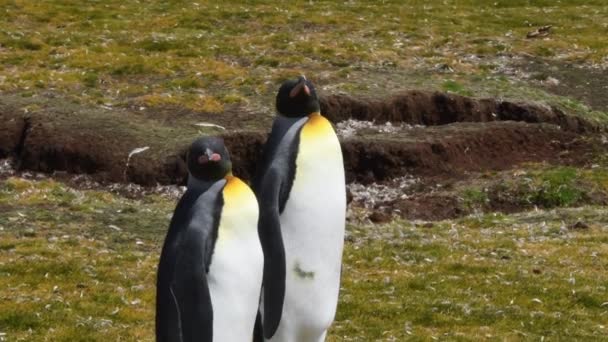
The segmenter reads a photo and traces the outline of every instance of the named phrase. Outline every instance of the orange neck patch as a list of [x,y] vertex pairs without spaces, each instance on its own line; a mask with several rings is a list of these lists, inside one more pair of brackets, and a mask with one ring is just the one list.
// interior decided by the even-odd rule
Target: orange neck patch
[[312,138],[312,139],[317,138],[321,136],[327,135],[334,134],[333,128],[330,122],[318,112],[308,115],[309,119],[304,126],[302,130],[302,134],[305,139]]

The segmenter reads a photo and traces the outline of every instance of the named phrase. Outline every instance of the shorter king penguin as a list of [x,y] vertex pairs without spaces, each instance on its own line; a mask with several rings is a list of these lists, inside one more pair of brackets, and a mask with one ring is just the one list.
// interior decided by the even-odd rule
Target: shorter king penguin
[[265,256],[262,298],[260,307],[262,323],[257,326],[256,332],[258,340],[260,329],[266,340],[280,342],[323,342],[335,315],[340,285],[341,263],[345,225],[346,201],[344,169],[340,143],[330,122],[321,115],[319,101],[312,83],[303,77],[283,82],[276,97],[276,107],[279,114],[274,121],[253,185],[260,204],[259,234]]
[[257,229],[259,211],[256,197],[249,187],[237,177],[232,176],[230,158],[221,138],[205,137],[194,141],[189,150],[187,160],[189,175],[187,191],[177,204],[163,247],[158,267],[156,318],[156,339],[160,342],[231,342],[250,341],[258,308],[263,269],[263,255]]

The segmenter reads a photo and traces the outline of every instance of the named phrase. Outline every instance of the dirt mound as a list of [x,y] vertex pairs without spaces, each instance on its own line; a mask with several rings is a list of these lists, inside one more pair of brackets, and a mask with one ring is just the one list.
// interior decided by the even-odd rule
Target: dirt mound
[[[568,116],[556,110],[532,105],[495,101],[491,99],[480,100],[441,93],[414,91],[382,101],[363,101],[344,96],[331,96],[323,99],[323,110],[333,122],[348,119],[403,122],[425,126],[394,134],[369,134],[342,139],[347,179],[364,183],[385,180],[406,174],[456,176],[468,171],[508,168],[515,164],[527,161],[572,162],[579,154],[569,144],[578,134],[598,131],[603,128],[576,117]],[[235,173],[248,180],[254,171],[266,134],[260,126],[268,130],[268,116],[245,112],[238,115],[232,112],[215,120],[227,126],[228,130],[208,129],[203,131],[192,123],[214,119],[211,114],[181,113],[178,121],[156,113],[134,113],[126,109],[106,110],[79,108],[69,105],[58,106],[48,101],[37,103],[37,112],[22,111],[24,99],[17,98],[12,105],[0,104],[0,158],[10,156],[14,158],[19,169],[47,172],[61,171],[91,174],[98,180],[112,182],[131,182],[143,185],[170,184],[183,184],[186,176],[185,151],[190,141],[201,134],[218,134],[223,136],[232,155]],[[246,129],[234,130],[240,121],[246,123]],[[145,152],[131,153],[146,146]],[[537,123],[553,123],[559,126]]]
[[2,132],[0,135],[0,158],[4,158],[14,153],[20,153],[23,146],[23,140],[25,136],[25,132],[29,129],[29,122],[23,118],[4,116],[0,110],[0,131]]
[[382,181],[397,177],[407,173],[425,176],[437,175],[456,176],[466,171],[499,170],[509,168],[519,163],[530,161],[544,161],[560,163],[576,163],[585,156],[576,152],[584,147],[571,145],[577,134],[566,132],[552,125],[517,122],[492,122],[481,125],[472,123],[459,123],[442,126],[412,129],[407,134],[407,138],[380,140],[376,137],[359,137],[343,141],[343,149],[348,181],[356,181],[362,183]]
[[557,125],[565,130],[582,133],[605,131],[605,127],[593,122],[567,114],[556,108],[524,103],[517,103],[492,99],[479,99],[438,92],[413,90],[396,95],[387,99],[378,100],[370,99],[357,99],[344,95],[333,95],[322,98],[321,105],[322,112],[335,123],[351,118],[359,120],[381,122],[402,122],[414,125],[436,126],[459,122],[484,122],[512,120],[533,123],[548,123]]

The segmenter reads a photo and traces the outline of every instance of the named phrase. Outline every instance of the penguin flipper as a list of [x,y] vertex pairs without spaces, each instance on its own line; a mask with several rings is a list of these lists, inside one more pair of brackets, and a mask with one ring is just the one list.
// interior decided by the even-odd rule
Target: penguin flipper
[[264,342],[264,340],[262,324],[261,314],[259,310],[258,311],[256,317],[256,319],[254,325],[253,337],[252,341],[255,342]]
[[174,276],[171,283],[170,288],[177,310],[179,318],[179,331],[172,332],[170,336],[176,337],[181,336],[181,341],[213,341],[213,312],[211,300],[206,274],[205,246],[201,241],[200,235],[189,229],[184,236],[184,245],[176,260]]
[[279,216],[279,198],[281,183],[281,178],[278,172],[275,168],[270,168],[262,180],[258,195],[258,200],[260,204],[260,213],[258,225],[258,230],[264,254],[263,295],[263,331],[265,338],[269,339],[273,336],[277,329],[281,318],[285,294],[285,285],[286,267],[285,254],[281,231]]

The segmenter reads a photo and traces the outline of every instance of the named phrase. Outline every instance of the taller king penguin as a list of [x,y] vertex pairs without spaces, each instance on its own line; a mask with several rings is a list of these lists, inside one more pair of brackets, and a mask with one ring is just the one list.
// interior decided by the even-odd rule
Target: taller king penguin
[[313,84],[303,76],[297,79],[284,82],[278,92],[276,99],[277,114],[252,186],[260,204],[260,218],[258,228],[265,259],[264,264],[263,288],[260,308],[264,338],[268,341],[293,342],[314,342],[323,341],[335,317],[339,293],[346,210],[345,176],[340,143],[330,122],[321,115],[319,100]]

